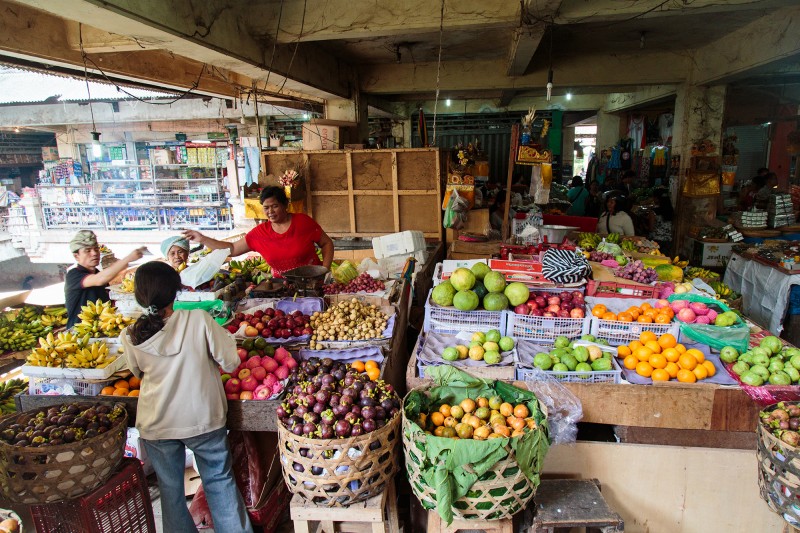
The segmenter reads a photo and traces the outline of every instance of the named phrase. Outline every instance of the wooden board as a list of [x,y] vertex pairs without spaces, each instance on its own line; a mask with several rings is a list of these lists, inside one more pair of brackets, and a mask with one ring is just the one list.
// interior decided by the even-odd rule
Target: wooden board
[[441,234],[441,226],[438,219],[434,219],[428,214],[435,211],[441,213],[438,196],[430,195],[425,196],[417,195],[401,195],[398,200],[399,204],[399,224],[403,231],[408,230],[422,231],[427,236],[433,234]]

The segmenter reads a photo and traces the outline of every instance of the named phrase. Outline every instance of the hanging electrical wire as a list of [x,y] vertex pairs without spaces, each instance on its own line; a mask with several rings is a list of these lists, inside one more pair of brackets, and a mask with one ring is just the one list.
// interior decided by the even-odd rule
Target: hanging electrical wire
[[436,131],[437,119],[438,104],[440,93],[440,75],[442,51],[443,29],[443,25],[445,5],[445,1],[441,0],[440,19],[439,43],[438,52],[436,85],[434,108],[433,125],[433,146],[437,146],[437,135]]
[[79,45],[82,57],[83,57],[84,74],[84,78],[87,90],[88,104],[92,122],[92,136],[97,138],[93,140],[99,140],[99,133],[97,132],[91,99],[90,87],[88,77],[88,70],[86,60],[86,55],[84,52],[82,37],[82,24],[79,23]]
[[301,20],[300,31],[295,42],[295,45],[283,83],[278,91],[279,95],[282,92],[285,85],[288,80],[289,73],[291,70],[297,51],[299,47],[300,41],[303,35],[307,8],[307,0],[304,0],[303,11]]

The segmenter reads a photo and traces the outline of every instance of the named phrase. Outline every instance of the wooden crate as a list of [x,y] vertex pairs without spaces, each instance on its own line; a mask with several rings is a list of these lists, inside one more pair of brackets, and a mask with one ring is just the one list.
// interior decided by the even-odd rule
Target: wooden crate
[[[298,495],[294,495],[291,501],[290,508],[291,518],[293,522],[295,533],[308,533],[312,531],[341,532],[399,533],[399,519],[393,479],[388,483],[384,492],[363,502],[356,503],[346,507],[331,507],[319,506],[305,501]],[[314,529],[310,528],[310,522],[318,522],[318,527]]]
[[416,149],[299,151],[293,152],[262,152],[264,175],[261,185],[278,185],[278,178],[285,170],[307,168],[299,194],[303,196],[306,213],[314,218],[331,237],[347,236],[372,237],[408,230],[422,231],[426,238],[442,239],[441,183],[442,173],[441,155],[439,149],[422,148]]

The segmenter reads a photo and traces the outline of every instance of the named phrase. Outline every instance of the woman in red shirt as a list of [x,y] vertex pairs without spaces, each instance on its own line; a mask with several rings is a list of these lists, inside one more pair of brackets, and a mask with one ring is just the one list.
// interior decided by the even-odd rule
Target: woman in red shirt
[[[283,272],[305,265],[322,265],[329,269],[333,259],[334,249],[332,240],[312,218],[302,213],[288,213],[289,200],[281,187],[272,186],[262,189],[260,200],[268,220],[247,233],[245,238],[232,243],[216,240],[206,236],[195,230],[186,230],[184,236],[213,250],[218,249],[229,248],[231,256],[235,257],[251,251],[258,252],[271,267],[274,275],[280,277]],[[323,256],[321,262],[317,255],[315,245],[320,247]]]

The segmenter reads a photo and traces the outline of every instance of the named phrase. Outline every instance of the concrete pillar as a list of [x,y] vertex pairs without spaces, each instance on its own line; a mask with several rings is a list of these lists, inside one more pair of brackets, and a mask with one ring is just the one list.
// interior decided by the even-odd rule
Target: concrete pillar
[[616,145],[619,140],[620,120],[620,116],[605,112],[601,110],[597,114],[597,140],[596,149],[599,151],[612,146]]

